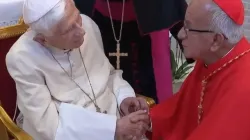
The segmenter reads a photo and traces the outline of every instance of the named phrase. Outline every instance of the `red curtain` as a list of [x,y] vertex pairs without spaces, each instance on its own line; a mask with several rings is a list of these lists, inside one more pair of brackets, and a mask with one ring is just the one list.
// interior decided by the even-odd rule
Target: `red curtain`
[[13,80],[10,76],[8,72],[6,67],[5,58],[7,53],[11,47],[16,41],[19,37],[18,35],[18,37],[14,37],[2,40],[0,40],[0,100],[2,104],[3,107],[10,117],[13,118],[15,110],[16,104],[16,89],[15,84]]

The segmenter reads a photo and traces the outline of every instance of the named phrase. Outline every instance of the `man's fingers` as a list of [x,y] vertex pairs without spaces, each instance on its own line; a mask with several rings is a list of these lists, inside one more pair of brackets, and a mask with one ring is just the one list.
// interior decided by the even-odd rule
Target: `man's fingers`
[[126,106],[122,107],[121,108],[121,112],[122,116],[125,116],[131,113],[129,111],[128,108],[129,107],[124,107]]
[[139,129],[138,124],[130,124],[130,125],[127,129],[129,130],[126,132],[128,133],[124,134],[128,136],[126,138],[130,138],[128,137],[129,135],[134,136],[134,137],[138,135],[138,131]]
[[132,140],[138,140],[137,137],[134,136]]
[[143,134],[147,132],[146,131],[150,128],[149,127],[148,123],[143,122],[139,122],[137,123],[139,130],[141,130]]
[[128,109],[129,113],[131,113],[138,111],[137,110],[137,108],[133,105],[131,105],[131,107],[130,105]]
[[124,139],[122,140],[131,140],[135,137],[132,135],[128,135],[130,136],[124,136]]
[[140,121],[142,121],[147,122],[148,120],[148,116],[146,115],[138,115],[140,116],[136,116],[132,118],[130,118],[131,123],[136,123]]
[[145,123],[141,121],[142,122],[134,123],[130,124],[129,127],[125,127],[127,128],[127,132],[125,133],[124,134],[125,138],[124,136],[124,139],[130,139],[132,135],[133,137],[133,139],[137,140],[141,140],[141,137],[145,134],[148,129],[148,125]]
[[140,103],[140,109],[147,110],[149,110],[148,105],[145,99],[141,97],[138,97],[138,99]]
[[144,127],[144,123],[142,122],[141,122],[137,123],[137,125],[136,136],[135,134],[136,138],[140,138],[144,135],[147,130],[148,129]]
[[139,110],[131,114],[132,115],[134,116],[139,115],[144,115],[148,113],[148,111],[146,110]]
[[[146,111],[138,110],[141,112],[136,111],[138,112],[134,112],[138,114],[133,114],[129,117],[131,122],[132,123],[136,123],[140,121],[149,122],[149,117]],[[144,113],[141,113],[142,112]]]
[[136,111],[140,109],[140,103],[138,99],[137,98],[133,98],[135,99],[132,99],[131,104],[130,106],[134,106],[136,109]]
[[148,131],[150,126],[149,127],[149,123],[142,122],[143,130],[144,131],[143,134],[147,132]]

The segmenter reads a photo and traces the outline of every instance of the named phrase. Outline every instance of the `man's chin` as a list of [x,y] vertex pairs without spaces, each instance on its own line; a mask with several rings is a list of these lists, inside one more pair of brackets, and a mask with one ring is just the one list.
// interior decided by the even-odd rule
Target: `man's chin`
[[187,63],[191,64],[191,63],[195,62],[195,60],[193,56],[191,54],[184,51],[184,56],[187,62]]
[[188,53],[184,51],[183,53],[186,59],[187,58],[191,58],[189,54]]
[[71,46],[64,49],[75,49],[80,48],[81,45],[69,45]]
[[83,39],[75,44],[78,46],[79,47],[84,43],[84,39]]
[[192,55],[188,54],[189,53],[184,53],[185,58],[188,59],[192,59],[193,58]]
[[80,42],[75,43],[73,48],[75,49],[81,47],[81,46],[83,43],[83,41],[78,41]]
[[81,45],[78,45],[73,47],[71,48],[74,49],[80,48]]

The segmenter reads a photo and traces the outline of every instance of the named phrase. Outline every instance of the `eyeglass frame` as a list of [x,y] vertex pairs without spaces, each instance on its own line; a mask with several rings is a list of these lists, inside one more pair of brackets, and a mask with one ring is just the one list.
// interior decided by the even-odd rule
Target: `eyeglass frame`
[[183,28],[187,38],[188,34],[188,32],[191,31],[191,32],[204,33],[215,33],[213,31],[209,30],[201,30],[195,29],[191,29],[187,28],[184,24]]
[[[190,29],[185,26],[185,21],[183,27],[183,28],[186,35],[186,39],[188,37],[188,33],[189,31],[193,32],[202,33],[216,33],[214,31],[208,30],[202,30],[194,29]],[[229,39],[223,34],[222,35],[226,38],[224,39]]]

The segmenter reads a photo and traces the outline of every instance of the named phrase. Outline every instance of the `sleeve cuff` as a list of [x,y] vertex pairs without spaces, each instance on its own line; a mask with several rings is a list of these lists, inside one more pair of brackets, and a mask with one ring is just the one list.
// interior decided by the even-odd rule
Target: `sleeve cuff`
[[120,105],[124,99],[125,99],[129,97],[136,97],[136,96],[133,89],[129,86],[125,86],[127,87],[120,88],[117,92],[118,92],[120,93],[115,95],[119,95],[117,98],[119,108],[120,106]]

